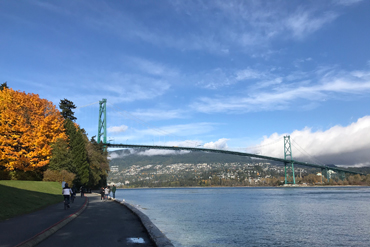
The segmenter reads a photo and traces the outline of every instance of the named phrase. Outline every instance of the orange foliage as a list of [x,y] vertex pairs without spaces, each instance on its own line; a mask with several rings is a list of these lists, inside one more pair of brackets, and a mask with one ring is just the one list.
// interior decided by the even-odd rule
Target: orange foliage
[[0,166],[8,170],[18,170],[31,171],[44,166],[48,164],[51,154],[51,148],[50,144],[60,138],[66,139],[63,123],[64,119],[60,113],[53,104],[45,99],[40,99],[37,94],[30,94],[5,88],[0,93]]

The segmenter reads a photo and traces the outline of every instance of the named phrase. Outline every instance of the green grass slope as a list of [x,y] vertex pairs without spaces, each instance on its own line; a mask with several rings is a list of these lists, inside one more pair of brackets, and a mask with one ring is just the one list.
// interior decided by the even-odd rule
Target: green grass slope
[[62,190],[61,184],[57,182],[29,181],[0,180],[0,221],[19,215],[32,212],[47,206],[63,201]]

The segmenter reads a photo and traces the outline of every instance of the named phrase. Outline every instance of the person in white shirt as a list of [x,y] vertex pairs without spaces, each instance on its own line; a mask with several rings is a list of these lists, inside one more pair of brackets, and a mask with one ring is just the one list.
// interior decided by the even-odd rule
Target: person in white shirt
[[64,197],[64,200],[67,201],[67,207],[70,208],[69,201],[70,201],[70,197],[72,193],[72,190],[69,188],[67,183],[66,183],[64,188],[63,189],[62,193]]
[[108,186],[104,189],[105,193],[105,199],[108,200],[109,190]]

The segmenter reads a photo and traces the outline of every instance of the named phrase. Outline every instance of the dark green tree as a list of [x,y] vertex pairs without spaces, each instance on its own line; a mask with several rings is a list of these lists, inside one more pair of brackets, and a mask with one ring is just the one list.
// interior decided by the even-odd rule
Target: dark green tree
[[1,91],[5,88],[10,88],[7,86],[7,82],[5,82],[1,84],[0,87],[0,91]]
[[77,126],[68,118],[66,120],[65,118],[64,125],[65,131],[67,135],[68,139],[67,141],[68,145],[67,147],[69,150],[71,157],[72,161],[70,165],[69,171],[75,174],[77,174],[76,165],[75,167],[75,162],[73,162],[74,158],[74,154],[73,152],[74,146],[77,130],[76,131]]
[[64,100],[60,100],[59,107],[62,111],[61,113],[64,118],[66,119],[70,119],[71,121],[75,121],[77,119],[74,115],[74,112],[72,110],[76,108],[76,107],[73,102],[66,99],[62,99]]
[[95,137],[92,137],[90,142],[87,142],[87,146],[86,147],[88,155],[89,167],[90,174],[88,186],[91,187],[95,187],[99,185],[99,187],[104,186],[105,186],[106,182],[106,180],[109,168],[109,162],[107,158],[108,153],[107,152],[104,147],[101,143],[99,144],[95,141]]
[[65,170],[69,172],[74,173],[75,171],[72,160],[72,154],[70,150],[68,142],[62,139],[58,139],[52,146],[53,150],[52,151],[52,156],[50,160],[49,167],[49,169],[58,171]]
[[72,149],[73,163],[76,170],[76,176],[77,174],[76,180],[78,181],[76,181],[78,185],[87,185],[89,181],[89,166],[86,148],[86,141],[84,137],[84,131],[79,128],[78,128],[74,138],[73,137],[72,144]]

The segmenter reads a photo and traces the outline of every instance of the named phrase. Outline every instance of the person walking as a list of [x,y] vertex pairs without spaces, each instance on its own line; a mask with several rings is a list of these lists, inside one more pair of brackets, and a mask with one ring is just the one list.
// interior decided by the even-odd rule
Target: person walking
[[105,191],[104,187],[102,187],[100,191],[101,196],[101,200],[103,200],[104,199]]
[[115,199],[116,186],[114,185],[113,184],[112,191],[113,199]]
[[71,201],[73,204],[74,201],[75,196],[76,198],[76,188],[74,184],[71,190]]
[[82,185],[80,188],[81,197],[84,197],[84,188]]
[[71,192],[71,190],[68,186],[68,183],[65,183],[65,185],[62,191],[62,193],[64,197],[64,202],[68,209],[69,208],[70,208],[69,202],[72,190]]
[[104,189],[105,195],[105,200],[108,200],[109,190],[108,186]]

